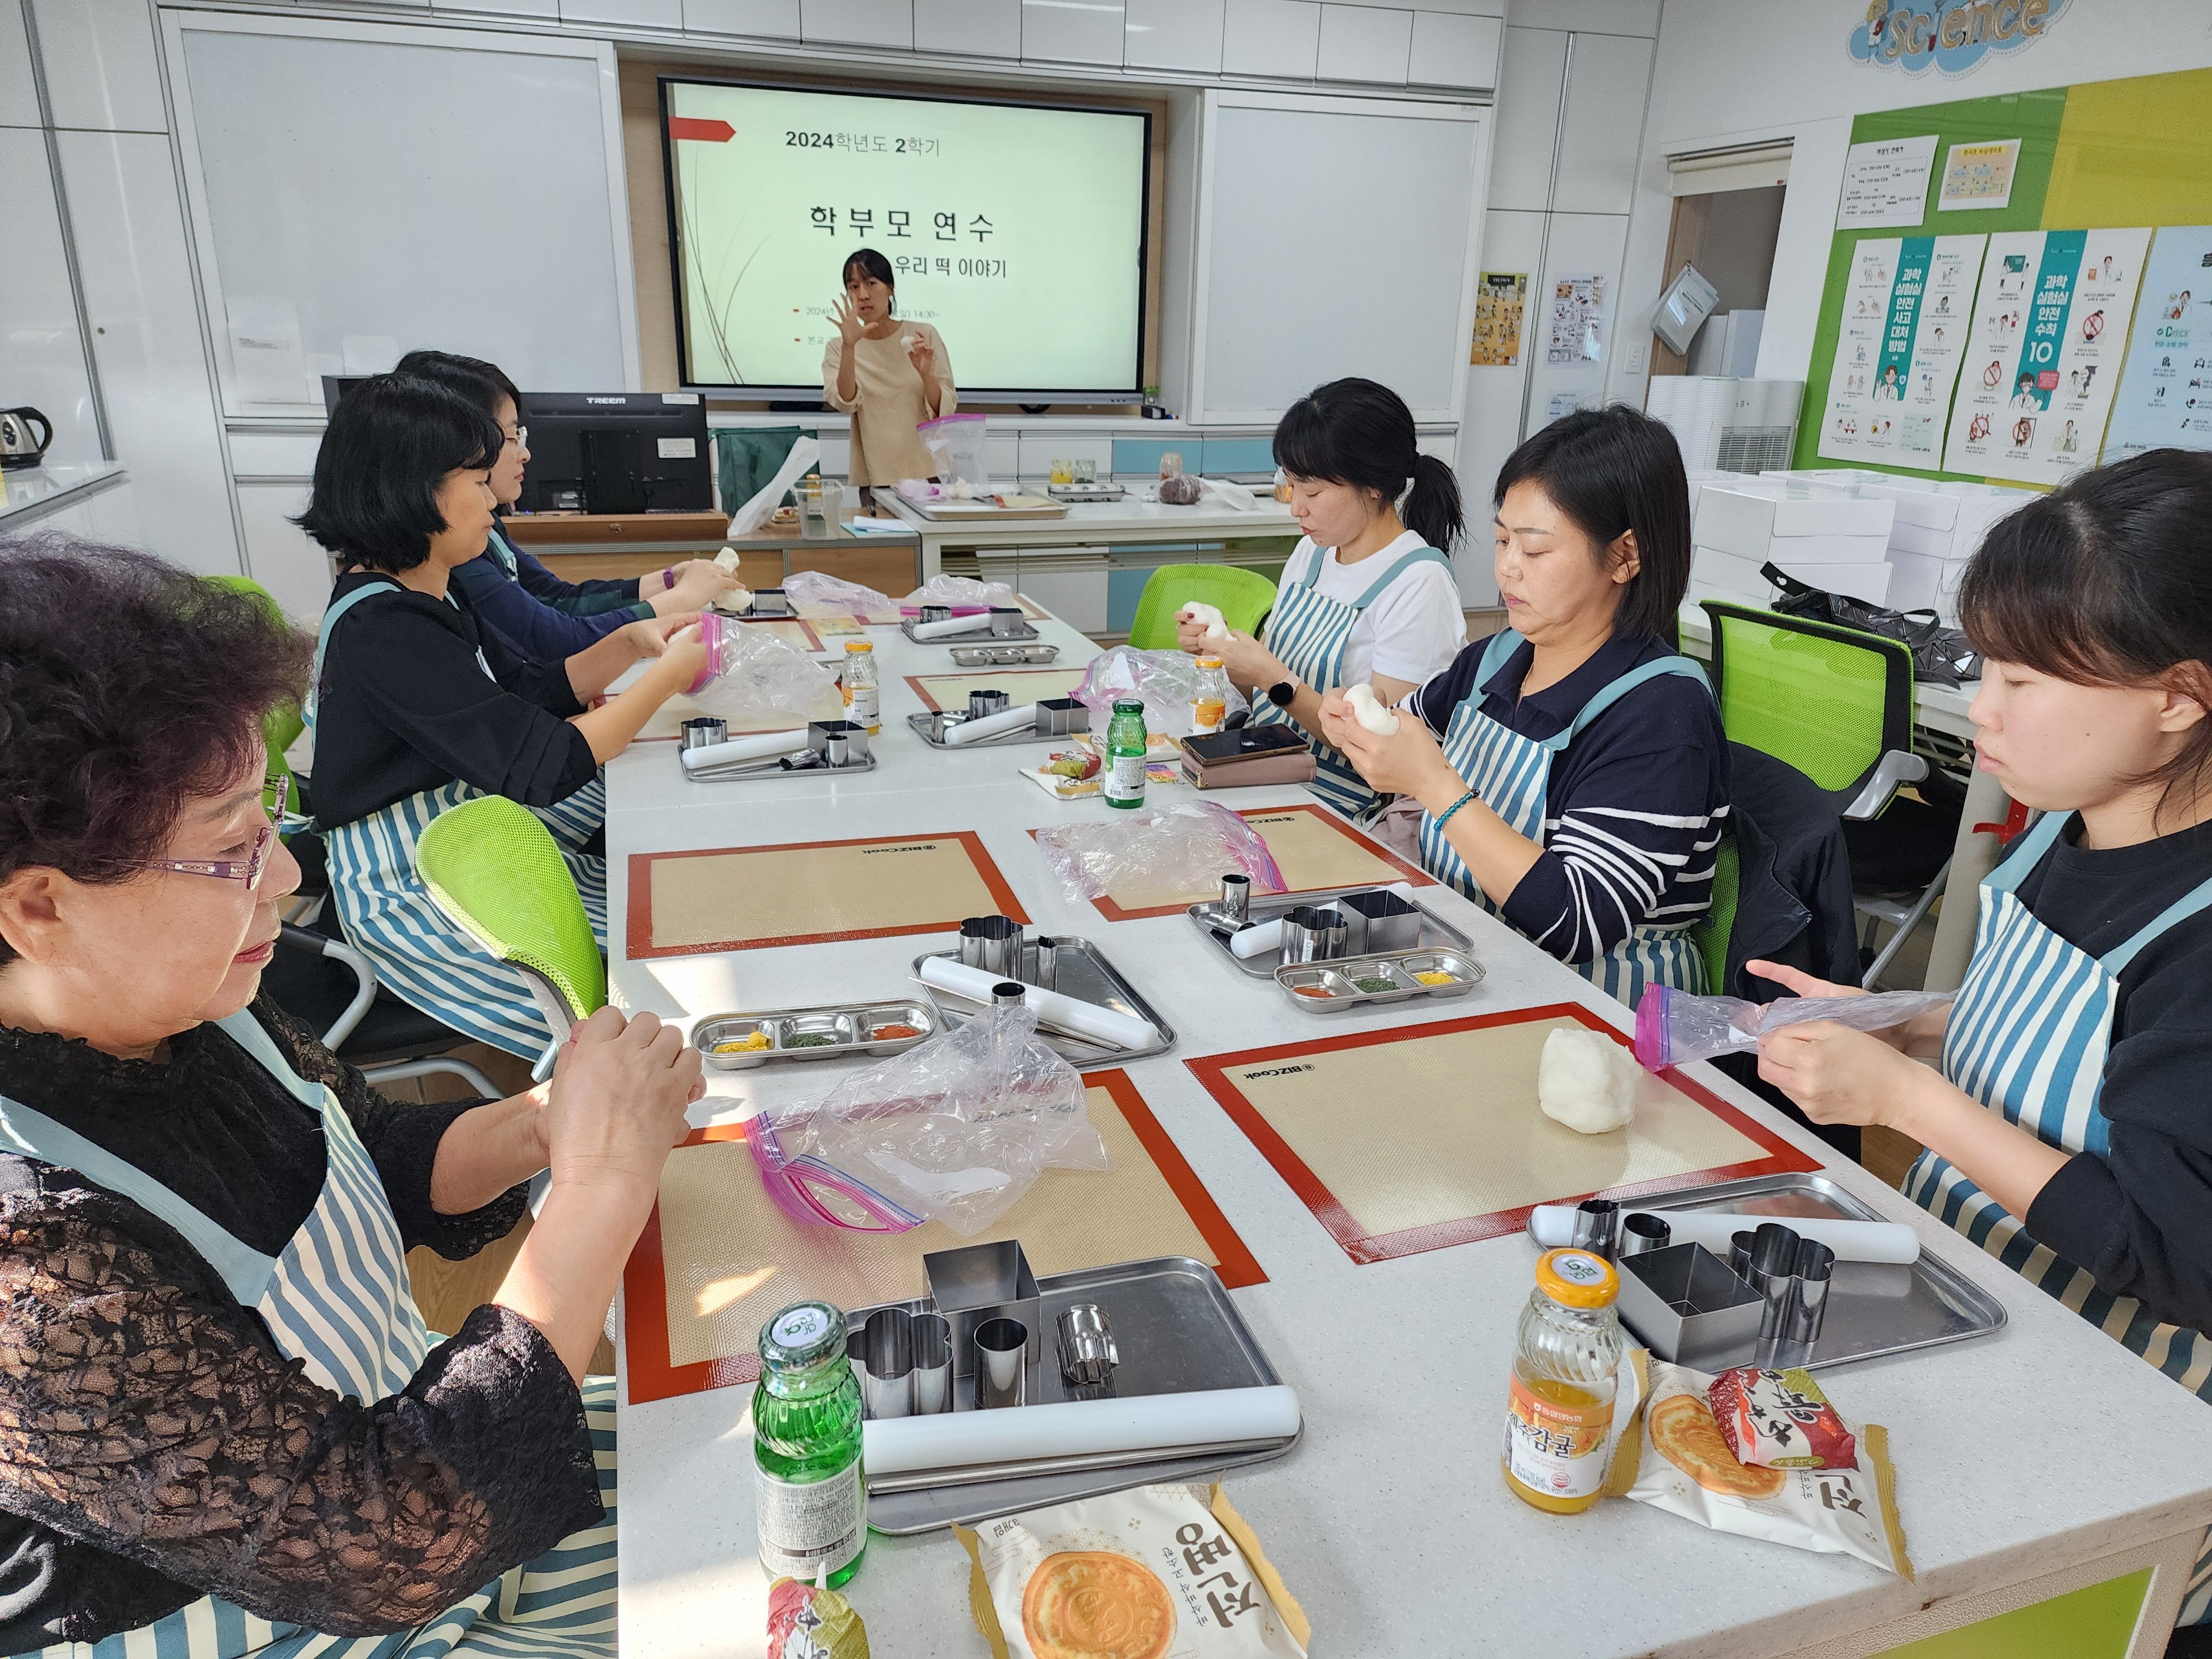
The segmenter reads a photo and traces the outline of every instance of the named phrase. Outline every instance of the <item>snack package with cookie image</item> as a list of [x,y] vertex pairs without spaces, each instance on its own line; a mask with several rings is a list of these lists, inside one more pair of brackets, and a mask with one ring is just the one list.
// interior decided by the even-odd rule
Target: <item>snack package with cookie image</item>
[[1707,1400],[1712,1376],[1658,1360],[1639,1349],[1629,1356],[1643,1383],[1643,1407],[1615,1454],[1605,1491],[1689,1519],[1711,1529],[1781,1543],[1813,1552],[1850,1554],[1911,1580],[1914,1577],[1898,1510],[1886,1429],[1866,1424],[1856,1433],[1856,1462],[1845,1467],[1783,1468],[1746,1465],[1733,1452]]
[[995,1659],[1303,1659],[1310,1634],[1305,1618],[1218,1482],[1211,1486],[1153,1485],[952,1529],[971,1558],[970,1607]]

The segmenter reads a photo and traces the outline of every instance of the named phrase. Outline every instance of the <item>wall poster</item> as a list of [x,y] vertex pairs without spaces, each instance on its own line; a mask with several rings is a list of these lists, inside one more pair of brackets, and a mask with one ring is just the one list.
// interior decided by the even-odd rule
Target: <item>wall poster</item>
[[1973,313],[1973,301],[1985,238],[1978,234],[1859,240],[1850,264],[1817,453],[1823,458],[1934,470],[1941,465],[1946,416],[1950,410]]
[[1518,362],[1529,274],[1485,271],[1480,274],[1477,289],[1474,322],[1469,363],[1474,366],[1514,367]]
[[2212,450],[2212,226],[2160,227],[2147,262],[2137,313],[2101,459],[2109,462],[2161,446]]

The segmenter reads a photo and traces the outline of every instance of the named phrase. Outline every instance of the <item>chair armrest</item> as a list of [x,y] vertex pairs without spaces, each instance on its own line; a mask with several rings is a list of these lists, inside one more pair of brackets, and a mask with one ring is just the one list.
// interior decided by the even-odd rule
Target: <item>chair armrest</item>
[[1868,820],[1880,814],[1902,785],[1920,781],[1929,775],[1929,763],[1925,758],[1915,753],[1893,750],[1886,751],[1855,799],[1841,814],[1845,819]]
[[372,963],[362,953],[342,941],[303,927],[285,924],[280,927],[279,944],[340,963],[355,975],[358,988],[351,1000],[319,1038],[334,1054],[358,1026],[374,1002],[379,988]]

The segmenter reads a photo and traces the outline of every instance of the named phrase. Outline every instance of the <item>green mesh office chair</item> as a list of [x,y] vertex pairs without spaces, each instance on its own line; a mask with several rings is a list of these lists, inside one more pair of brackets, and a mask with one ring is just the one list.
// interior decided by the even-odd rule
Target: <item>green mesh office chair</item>
[[491,954],[522,971],[554,1036],[539,1070],[545,1073],[574,1024],[589,1016],[607,1000],[604,958],[574,883],[548,829],[526,808],[503,797],[481,797],[439,814],[416,840],[416,870],[441,912]]
[[1717,848],[1711,907],[1705,916],[1689,930],[1690,939],[1705,963],[1707,994],[1727,994],[1729,957],[1740,894],[1740,856],[1735,835],[1724,833]]
[[[301,792],[284,753],[306,729],[300,703],[294,702],[276,705],[264,719],[269,778],[293,779],[294,805],[301,806]],[[213,575],[204,579],[214,586],[254,597],[278,620],[286,620],[274,596],[262,585],[246,576]]]
[[[1711,630],[1711,665],[1727,736],[1793,765],[1829,796],[1846,821],[1879,817],[1905,786],[1927,778],[1929,762],[1911,750],[1914,699],[1911,653],[1903,644],[1870,633],[1743,605],[1711,600],[1701,602]],[[1860,913],[1895,930],[1861,981],[1870,987],[1943,890],[1948,860],[1909,904],[1872,895],[1856,898]]]
[[1255,572],[1227,564],[1166,565],[1153,571],[1141,592],[1127,643],[1134,648],[1152,650],[1174,649],[1177,644],[1176,617],[1182,608],[1194,602],[1209,603],[1221,611],[1227,626],[1232,630],[1256,635],[1276,599],[1277,584]]

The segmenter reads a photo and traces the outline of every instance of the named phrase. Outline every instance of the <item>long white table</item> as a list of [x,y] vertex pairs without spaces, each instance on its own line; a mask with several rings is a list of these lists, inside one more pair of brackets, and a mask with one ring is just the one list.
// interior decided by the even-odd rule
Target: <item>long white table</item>
[[[634,962],[623,959],[627,857],[641,852],[958,830],[975,830],[1041,930],[1097,940],[1181,1031],[1176,1049],[1126,1067],[1146,1103],[1266,1271],[1267,1282],[1232,1294],[1304,1411],[1305,1440],[1288,1459],[1231,1474],[1229,1486],[1331,1655],[1741,1656],[1865,1654],[2152,1565],[2160,1570],[2135,1654],[2155,1656],[2212,1507],[2212,1412],[2100,1334],[1707,1067],[1700,1080],[1828,1166],[1828,1173],[1998,1297],[2012,1322],[1995,1337],[1829,1374],[1848,1413],[1890,1425],[1916,1584],[1852,1560],[1715,1534],[1638,1504],[1612,1501],[1575,1518],[1543,1516],[1508,1494],[1497,1468],[1508,1365],[1535,1256],[1517,1236],[1355,1267],[1200,1086],[1185,1059],[1325,1033],[1575,1001],[1626,1028],[1628,1012],[1475,908],[1438,888],[1423,893],[1472,937],[1489,975],[1473,998],[1322,1022],[1286,1007],[1273,988],[1231,975],[1178,916],[1111,923],[1059,890],[1026,830],[1107,812],[1101,803],[1056,804],[1014,774],[1027,748],[931,752],[903,724],[919,706],[902,676],[950,669],[945,650],[872,629],[884,685],[879,769],[866,775],[714,786],[682,781],[672,743],[638,744],[608,768],[611,994],[619,1005],[675,1018],[904,991],[912,957],[939,942],[915,936]],[[623,1651],[656,1659],[759,1653],[766,1594],[755,1553],[749,1388],[728,1388],[622,1408],[620,1547]],[[875,1539],[848,1591],[883,1659],[970,1659],[985,1650],[969,1613],[967,1557],[945,1532]],[[693,1123],[729,1121],[824,1093],[844,1068],[836,1065],[714,1074]],[[1282,787],[1213,796],[1237,807],[1311,799]],[[1040,627],[1074,665],[1094,647],[1050,621]]]
[[[1254,510],[1245,513],[1209,497],[1190,506],[1165,505],[1138,499],[1146,485],[1132,483],[1128,497],[1121,501],[1072,504],[1065,516],[1057,519],[930,518],[887,489],[876,494],[879,511],[887,506],[921,538],[924,580],[939,574],[945,552],[1013,548],[1041,550],[1224,542],[1299,536],[1300,526],[1287,504],[1256,497]],[[1033,482],[1024,488],[1041,495],[1044,486]]]

